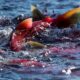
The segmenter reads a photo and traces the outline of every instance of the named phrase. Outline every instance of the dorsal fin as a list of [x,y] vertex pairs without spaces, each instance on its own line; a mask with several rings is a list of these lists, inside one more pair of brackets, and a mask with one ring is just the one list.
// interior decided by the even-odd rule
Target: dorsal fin
[[31,5],[31,9],[33,20],[34,21],[41,20],[45,17],[40,11],[37,7],[36,5]]

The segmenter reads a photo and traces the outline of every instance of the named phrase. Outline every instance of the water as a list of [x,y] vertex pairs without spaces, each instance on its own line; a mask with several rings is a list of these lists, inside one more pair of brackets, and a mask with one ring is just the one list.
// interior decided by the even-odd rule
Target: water
[[[11,51],[7,43],[9,42],[10,36],[11,33],[13,29],[12,28],[16,26],[14,25],[5,25],[7,26],[0,25],[0,80],[80,80],[80,44],[80,33],[78,36],[74,36],[73,31],[74,33],[74,30],[73,30],[69,28],[65,30],[55,29],[56,30],[49,29],[45,32],[40,35],[42,35],[41,38],[44,44],[48,45],[49,46],[48,48],[38,49],[26,48],[26,49],[19,52],[17,52]],[[46,5],[47,5],[48,11],[48,15],[53,15],[53,10],[54,12],[54,14],[61,14],[73,8],[78,7],[80,6],[80,0],[44,0],[0,0],[0,19],[12,19],[21,14],[28,15],[26,16],[31,16],[30,5],[33,4],[37,4],[38,8],[42,11],[44,10],[45,6]],[[30,65],[30,63],[24,64],[15,64],[15,66],[12,62],[12,64],[8,63],[8,60],[12,60],[13,59],[27,59],[31,60],[40,61],[38,62],[42,65],[41,67],[37,66]],[[78,23],[78,27],[75,31],[80,32],[80,26]],[[44,38],[45,36],[45,40]]]

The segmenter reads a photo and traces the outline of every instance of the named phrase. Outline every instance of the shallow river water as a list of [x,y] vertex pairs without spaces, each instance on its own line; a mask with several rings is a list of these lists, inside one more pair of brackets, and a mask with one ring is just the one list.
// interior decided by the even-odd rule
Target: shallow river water
[[[80,0],[0,0],[0,24],[1,22],[0,29],[0,80],[80,80],[80,24],[74,25],[78,28],[72,29],[68,28],[64,30],[58,29],[48,29],[43,33],[41,33],[41,37],[40,35],[41,40],[44,44],[48,46],[48,47],[42,49],[30,48],[26,47],[25,49],[18,52],[11,51],[8,45],[8,43],[10,39],[10,35],[13,30],[16,26],[12,24],[8,25],[5,25],[6,23],[3,25],[3,21],[2,23],[1,20],[9,19],[10,20],[14,18],[19,15],[21,15],[23,14],[27,16],[31,16],[31,13],[30,8],[31,4],[37,4],[38,8],[43,12],[46,5],[48,10],[47,14],[50,15],[52,15],[54,17],[60,14],[62,14],[67,11],[73,8],[78,7],[80,6]],[[14,59],[27,59],[37,61],[40,63],[36,65],[31,64],[31,62],[24,64],[25,62],[22,64],[12,64],[8,63],[9,60],[13,60]],[[74,32],[79,33],[75,35]],[[38,37],[37,40],[39,40],[40,41]]]

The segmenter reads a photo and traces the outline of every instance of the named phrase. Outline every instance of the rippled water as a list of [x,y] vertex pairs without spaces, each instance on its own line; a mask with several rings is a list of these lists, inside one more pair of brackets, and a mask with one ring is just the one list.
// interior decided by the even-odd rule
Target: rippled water
[[[80,44],[80,33],[78,35],[74,35],[74,32],[80,32],[80,25],[78,23],[77,26],[79,28],[71,29],[69,28],[64,30],[56,29],[47,29],[47,31],[41,34],[40,38],[41,38],[43,43],[49,46],[48,47],[48,48],[39,49],[31,48],[26,48],[26,49],[19,52],[14,52],[10,50],[8,44],[10,37],[11,31],[12,33],[12,28],[16,26],[14,25],[8,25],[6,26],[0,25],[0,80],[80,80]],[[23,14],[27,16],[31,16],[31,13],[30,8],[31,4],[37,4],[39,9],[42,11],[44,11],[45,6],[47,5],[48,11],[48,15],[55,15],[54,17],[57,15],[64,13],[64,12],[76,7],[79,7],[80,5],[80,0],[44,0],[0,0],[0,19],[2,20],[8,19],[6,18],[12,19],[21,14]],[[17,59],[28,59],[38,61],[42,64],[42,67],[31,66],[17,65],[7,64],[8,60]],[[38,37],[37,41],[39,39]]]

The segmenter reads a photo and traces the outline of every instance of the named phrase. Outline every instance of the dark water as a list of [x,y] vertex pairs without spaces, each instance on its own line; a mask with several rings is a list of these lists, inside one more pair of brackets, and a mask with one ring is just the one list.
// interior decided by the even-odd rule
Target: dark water
[[[69,29],[62,30],[58,29],[52,30],[54,29],[46,29],[48,30],[44,33],[42,33],[42,37],[41,37],[44,43],[49,46],[48,48],[40,49],[30,49],[26,48],[26,49],[19,52],[14,52],[10,50],[8,46],[4,46],[9,42],[10,35],[12,31],[12,27],[16,27],[13,25],[4,26],[0,25],[0,49],[5,51],[0,51],[0,80],[80,80],[80,33],[78,35],[74,35],[74,32],[80,32],[80,26],[79,24],[76,24],[77,28],[73,29],[67,28]],[[19,15],[22,14],[29,16],[31,16],[31,13],[30,8],[31,4],[37,4],[39,9],[42,11],[44,11],[45,6],[47,5],[48,11],[48,15],[53,15],[53,11],[55,15],[60,14],[61,14],[73,8],[78,7],[80,6],[80,0],[0,0],[0,19],[4,19],[7,18],[11,19],[14,18]],[[46,66],[38,67],[34,66],[34,67],[29,66],[27,67],[23,65],[6,65],[8,60],[14,59],[18,59],[16,58],[21,59],[25,59],[36,60],[40,62],[42,64],[46,64]],[[45,40],[44,38],[45,36]],[[3,64],[4,63],[6,64]]]

